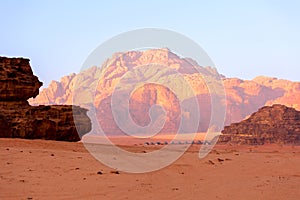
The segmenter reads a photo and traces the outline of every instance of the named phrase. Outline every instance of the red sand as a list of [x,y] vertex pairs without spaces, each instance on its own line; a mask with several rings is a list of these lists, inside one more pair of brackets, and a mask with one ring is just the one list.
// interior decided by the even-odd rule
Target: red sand
[[[272,145],[262,146],[216,146],[208,156],[201,160],[197,157],[199,146],[193,145],[181,158],[171,165],[161,170],[149,173],[139,174],[130,174],[122,172],[118,174],[111,173],[112,169],[105,166],[91,156],[84,147],[82,143],[74,143],[38,140],[4,139],[0,139],[0,199],[133,199],[244,199],[273,199],[299,199],[300,193],[300,147]],[[127,146],[126,149],[136,152],[155,150],[156,146]],[[99,170],[104,174],[96,174]],[[218,158],[225,160],[218,162]]]

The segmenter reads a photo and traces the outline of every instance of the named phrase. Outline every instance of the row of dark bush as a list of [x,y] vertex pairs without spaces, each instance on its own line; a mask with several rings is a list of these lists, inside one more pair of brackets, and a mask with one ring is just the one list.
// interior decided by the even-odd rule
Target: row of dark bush
[[208,141],[202,141],[199,140],[195,141],[178,141],[166,142],[168,141],[161,142],[157,141],[159,142],[146,142],[143,144],[147,146],[150,145],[169,145],[167,144],[175,145],[190,144],[199,144],[197,145],[204,144],[210,144],[210,142]]

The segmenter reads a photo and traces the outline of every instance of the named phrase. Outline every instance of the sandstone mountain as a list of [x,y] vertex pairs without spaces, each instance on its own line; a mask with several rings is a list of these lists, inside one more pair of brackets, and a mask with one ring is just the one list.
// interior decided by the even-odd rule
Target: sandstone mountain
[[[211,100],[210,95],[218,96],[218,90],[221,86],[220,77],[213,67],[200,67],[193,60],[181,58],[167,49],[156,49],[142,52],[136,51],[115,54],[103,64],[101,68],[94,66],[83,71],[77,75],[73,74],[62,78],[60,82],[52,81],[48,88],[42,90],[39,96],[30,100],[31,105],[48,104],[73,104],[83,106],[87,108],[95,106],[97,117],[102,129],[107,133],[111,134],[124,133],[117,125],[123,124],[125,129],[131,129],[128,132],[152,133],[154,129],[162,128],[162,132],[174,132],[179,128],[181,132],[185,132],[206,131],[211,117]],[[116,124],[110,104],[113,92],[120,101],[117,103],[119,108],[118,112],[119,124]],[[126,102],[121,101],[130,89],[133,92],[129,102],[130,117],[126,111]],[[199,105],[202,118],[198,125],[196,109],[192,104],[196,102],[196,98],[200,103]],[[179,102],[183,102],[184,113],[179,113]],[[147,128],[143,129],[136,128],[130,120],[131,119],[138,125]],[[208,83],[214,86],[209,95]],[[121,84],[122,91],[114,92]],[[151,109],[157,104],[163,107]],[[183,123],[179,126],[182,117]]]
[[[211,100],[210,95],[215,95],[210,92],[204,81],[213,82],[220,77],[213,68],[200,66],[194,61],[188,58],[182,58],[171,52],[167,49],[155,49],[144,51],[132,51],[124,53],[116,53],[103,64],[101,68],[94,66],[77,74],[72,74],[64,77],[59,81],[52,81],[48,87],[42,90],[36,98],[28,100],[31,105],[50,104],[72,104],[74,99],[79,98],[74,91],[76,83],[81,85],[80,97],[82,102],[87,102],[84,106],[89,107],[90,99],[94,99],[93,103],[98,109],[99,120],[102,126],[107,127],[107,130],[115,130],[115,125],[108,105],[114,89],[120,82],[122,76],[133,69],[136,69],[134,76],[142,80],[164,80],[168,85],[175,87],[183,83],[176,73],[170,73],[150,67],[144,68],[136,67],[155,63],[155,64],[167,66],[167,68],[174,70],[184,77],[184,78],[194,91],[201,111],[201,123],[198,131],[206,131],[211,115]],[[300,109],[299,99],[300,97],[300,83],[268,77],[257,77],[252,80],[243,80],[236,78],[227,78],[222,75],[222,78],[226,94],[226,117],[225,124],[227,125],[241,120],[248,116],[262,106],[278,103]],[[152,105],[157,103],[163,106],[166,110],[168,114],[165,129],[169,131],[175,130],[180,116],[176,115],[178,107],[176,98],[182,100],[180,96],[194,96],[191,94],[186,94],[189,90],[182,90],[182,93],[174,95],[168,93],[167,89],[153,84],[136,91],[132,96],[130,108],[132,109],[131,116],[135,122],[144,125],[149,123],[149,115],[144,114]],[[184,116],[192,115],[188,109],[187,113],[183,113]],[[130,77],[129,77],[126,84],[130,84]],[[89,88],[96,88],[95,90]],[[201,75],[197,72],[200,71]]]
[[229,126],[226,126],[222,132],[223,134],[219,138],[219,143],[226,143],[258,145],[270,143],[287,144],[300,144],[300,111],[298,111],[293,108],[287,107],[279,104],[275,104],[272,106],[266,106],[260,109],[256,112],[252,114],[249,118],[238,123],[234,123]]
[[[12,58],[0,57],[0,112],[0,137],[18,138],[37,139],[45,139],[69,141],[76,141],[80,140],[82,135],[90,131],[91,127],[90,119],[86,115],[87,110],[76,106],[73,107],[69,105],[56,105],[46,106],[42,105],[38,106],[30,106],[27,101],[28,98],[34,97],[39,94],[39,89],[42,84],[35,75],[34,76],[29,63],[29,59],[19,58]],[[74,119],[76,119],[78,123],[77,129],[75,128]]]

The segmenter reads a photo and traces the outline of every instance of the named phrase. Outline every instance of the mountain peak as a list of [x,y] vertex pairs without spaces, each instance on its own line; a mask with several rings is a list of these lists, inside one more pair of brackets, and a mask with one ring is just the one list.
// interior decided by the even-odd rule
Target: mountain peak
[[[213,81],[220,78],[214,68],[208,67],[200,67],[194,60],[187,58],[183,58],[173,53],[167,48],[151,49],[141,51],[132,51],[121,53],[116,53],[103,64],[101,68],[94,66],[75,75],[74,73],[68,76],[62,77],[60,81],[49,85],[48,88],[43,89],[36,98],[29,101],[32,105],[47,104],[73,104],[74,91],[76,83],[80,85],[84,89],[80,92],[81,96],[85,98],[84,102],[87,102],[87,107],[90,99],[94,99],[93,105],[100,106],[102,101],[110,97],[113,90],[126,75],[128,82],[133,78],[137,78],[140,80],[155,79],[163,80],[170,85],[176,86],[184,84],[177,77],[181,75],[193,90],[201,105],[203,120],[205,122],[210,119],[211,98],[205,80]],[[225,123],[228,124],[242,120],[261,107],[276,104],[281,104],[300,109],[299,98],[300,100],[300,83],[264,76],[259,76],[251,80],[244,80],[237,78],[227,78],[223,77],[223,82],[226,94],[226,102],[227,106],[226,119]],[[159,88],[146,88],[150,93],[154,93],[166,90]],[[179,98],[183,96],[192,96],[182,89],[181,94],[176,94]],[[156,69],[157,65],[161,67],[160,69],[165,69],[168,73]],[[149,98],[155,97],[155,95],[150,95]],[[96,88],[96,91],[91,89],[91,87]]]

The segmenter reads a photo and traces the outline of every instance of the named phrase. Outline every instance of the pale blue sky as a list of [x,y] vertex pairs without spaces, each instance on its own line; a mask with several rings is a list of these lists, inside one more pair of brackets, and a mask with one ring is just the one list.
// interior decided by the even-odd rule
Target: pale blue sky
[[177,1],[173,0],[167,1],[158,0],[146,1],[135,1],[131,0],[121,1],[68,1],[64,0],[58,1],[34,1],[10,0],[4,1],[0,0],[0,25],[1,29],[0,38],[0,55],[29,57],[35,74],[47,85],[51,79],[57,80],[63,76],[74,72],[78,72],[81,66],[90,53],[100,44],[110,38],[123,32],[141,28],[163,28],[178,32],[192,39],[202,46],[214,62],[219,72],[228,77],[239,77],[245,79],[251,79],[259,75],[273,76],[296,81],[300,81],[300,11],[300,1],[266,1],[262,0],[252,1],[219,1],[213,0],[199,1]]

